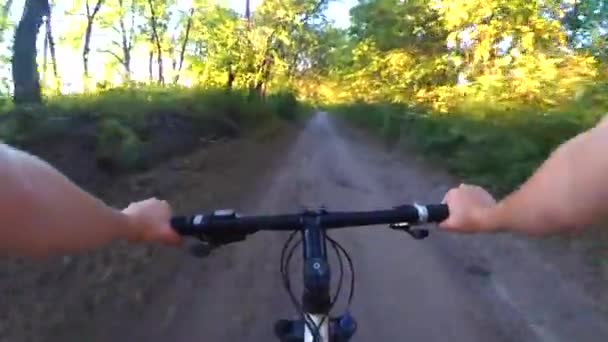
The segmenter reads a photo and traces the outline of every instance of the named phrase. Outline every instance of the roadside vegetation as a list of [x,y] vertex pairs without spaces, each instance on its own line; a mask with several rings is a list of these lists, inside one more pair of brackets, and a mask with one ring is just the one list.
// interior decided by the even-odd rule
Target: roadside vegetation
[[[29,144],[46,140],[51,141],[64,135],[68,135],[84,129],[96,137],[95,152],[98,163],[120,169],[127,170],[145,167],[145,147],[158,131],[173,123],[181,126],[203,139],[230,138],[260,132],[270,134],[279,129],[282,121],[293,121],[308,110],[303,106],[299,106],[292,92],[275,93],[265,97],[250,97],[246,91],[237,90],[149,86],[135,87],[119,87],[88,94],[75,94],[49,97],[44,104],[34,104],[11,106],[0,117],[2,124],[0,128],[0,138],[8,143],[26,148]],[[180,134],[179,128],[173,134]]]
[[486,185],[503,194],[512,190],[526,178],[557,145],[597,122],[608,110],[608,79],[606,75],[606,32],[604,28],[608,13],[606,3],[598,1],[478,1],[414,1],[378,0],[360,3],[351,10],[351,26],[346,30],[327,31],[326,38],[334,44],[320,72],[307,80],[315,85],[307,94],[325,105],[328,109],[378,133],[390,142],[403,141],[436,159],[453,173],[469,181]]
[[238,10],[213,2],[197,1],[190,4],[173,1],[139,0],[105,0],[65,3],[42,0],[26,0],[22,5],[8,1],[0,2],[0,124],[0,140],[28,149],[32,143],[48,140],[52,142],[61,136],[85,130],[96,138],[94,151],[99,164],[127,170],[145,167],[150,140],[173,122],[203,139],[214,139],[252,134],[259,136],[271,135],[279,129],[282,121],[296,121],[306,115],[311,108],[298,100],[291,84],[303,70],[299,65],[313,52],[306,43],[326,21],[319,21],[324,8],[313,1],[286,4],[276,1],[267,1],[253,11],[247,0]]

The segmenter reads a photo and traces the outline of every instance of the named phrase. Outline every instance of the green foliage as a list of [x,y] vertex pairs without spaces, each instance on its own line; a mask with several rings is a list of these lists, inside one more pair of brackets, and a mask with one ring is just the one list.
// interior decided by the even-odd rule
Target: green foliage
[[118,167],[126,169],[136,168],[141,160],[141,154],[140,154],[142,143],[136,133],[117,119],[109,118],[103,118],[98,124],[97,137],[96,154],[97,160],[101,163],[114,168]]
[[21,145],[27,142],[36,141],[41,141],[53,135],[67,131],[69,124],[69,119],[54,111],[48,111],[43,105],[33,105],[11,106],[7,105],[0,108],[0,140],[7,143],[15,145]]
[[[158,130],[166,129],[167,120],[172,120],[190,127],[195,135],[202,137],[232,137],[245,134],[257,134],[257,131],[268,131],[279,127],[278,123],[281,119],[292,120],[297,109],[297,102],[293,94],[285,92],[270,96],[266,99],[254,97],[252,99],[246,91],[228,91],[224,89],[215,89],[147,86],[139,87],[112,88],[96,94],[76,94],[49,98],[44,106],[31,106],[7,107],[4,113],[0,113],[0,138],[8,143],[21,145],[36,141],[42,141],[85,129],[85,134],[92,134],[96,141],[96,154],[102,164],[115,169],[130,169],[142,166],[144,157],[142,152]],[[91,126],[97,127],[88,133],[86,128]],[[157,118],[163,118],[160,124]]]
[[275,94],[268,96],[267,100],[269,104],[278,115],[280,117],[286,120],[291,121],[296,120],[299,109],[298,106],[298,102],[293,92],[287,91],[282,91]]
[[608,18],[608,5],[605,1],[595,0],[584,0],[582,1],[576,1],[568,2],[566,11],[562,20],[565,27],[571,32],[569,35],[569,42],[571,46],[586,50],[606,62],[606,52],[607,34],[605,28],[606,21]]
[[[56,74],[44,73],[43,78],[44,94],[56,94],[62,92],[100,91],[132,82],[168,84],[192,87],[243,89],[259,95],[284,88],[284,83],[322,62],[327,44],[320,44],[321,37],[330,29],[323,12],[327,8],[328,0],[292,0],[288,1],[266,0],[254,7],[247,18],[225,2],[205,0],[182,1],[136,0],[110,0],[90,1],[78,0],[69,4],[56,4],[52,10],[51,21],[40,30],[38,40],[52,28],[55,43],[51,43],[50,35],[43,45],[44,51],[38,51],[38,64],[43,66],[40,70],[57,70]],[[0,32],[7,36],[14,36],[13,24],[3,22],[18,17],[19,8],[7,12],[10,2],[0,5]],[[87,76],[83,78],[80,65],[63,65],[63,61],[83,63],[89,65]],[[3,64],[10,63],[11,58],[2,58]]]
[[[479,108],[467,107],[466,111],[454,110],[447,114],[430,112],[426,109],[415,108],[402,105],[370,104],[362,103],[331,106],[330,110],[344,116],[361,126],[372,130],[390,141],[394,141],[396,135],[406,137],[406,144],[419,150],[467,181],[483,185],[499,193],[507,193],[522,183],[559,144],[594,125],[604,114],[599,111],[580,111],[593,105],[594,95],[590,93],[560,108],[545,112],[532,112],[524,106],[501,111],[493,110],[488,116],[471,115],[477,111],[488,111],[483,106]],[[608,102],[604,102],[602,108],[606,108]]]
[[351,10],[352,22],[350,31],[357,41],[373,40],[382,52],[397,48],[401,48],[421,50],[427,53],[433,50],[445,50],[446,29],[443,27],[439,12],[433,8],[431,1],[425,0],[402,1],[398,0],[378,0],[374,1],[362,1]]
[[332,64],[317,64],[315,76],[310,72],[296,84],[306,98],[325,104],[354,122],[375,132],[392,146],[402,138],[448,167],[454,173],[473,182],[483,184],[503,193],[511,190],[529,176],[557,145],[597,122],[608,107],[606,68],[606,4],[595,0],[568,2],[559,1],[461,0],[370,0],[359,2],[351,11],[351,26],[347,32],[329,32],[318,41],[329,46],[324,55]]

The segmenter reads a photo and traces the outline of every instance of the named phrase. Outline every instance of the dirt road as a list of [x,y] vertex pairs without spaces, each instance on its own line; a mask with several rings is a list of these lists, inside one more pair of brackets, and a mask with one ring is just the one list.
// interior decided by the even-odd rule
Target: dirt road
[[[378,227],[344,230],[332,234],[352,253],[357,276],[355,297],[351,310],[360,325],[354,341],[608,341],[608,320],[572,279],[566,279],[556,267],[535,253],[525,241],[507,235],[486,237],[452,236],[437,231],[426,241],[415,241],[405,234]],[[357,131],[338,125],[327,115],[319,113],[304,128],[279,168],[270,175],[260,176],[259,193],[251,196],[241,208],[247,214],[274,213],[299,210],[305,206],[325,205],[330,209],[376,209],[415,201],[438,202],[451,181],[447,175],[427,169],[414,159],[387,153]],[[260,233],[239,244],[219,250],[205,259],[185,262],[172,289],[156,302],[146,317],[121,335],[125,341],[273,341],[272,326],[276,319],[294,316],[294,312],[281,285],[278,271],[279,255],[285,236],[280,234]],[[189,199],[205,193],[205,189],[183,189]],[[295,277],[300,271],[294,268]]]

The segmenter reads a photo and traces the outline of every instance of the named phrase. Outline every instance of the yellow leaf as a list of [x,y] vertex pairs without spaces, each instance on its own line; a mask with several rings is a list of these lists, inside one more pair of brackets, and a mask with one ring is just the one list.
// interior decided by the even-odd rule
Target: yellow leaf
[[457,45],[458,36],[459,32],[455,31],[457,32],[452,32],[448,35],[447,39],[447,43],[448,47],[456,47]]
[[530,32],[528,32],[522,36],[522,47],[527,50],[534,50],[534,41],[535,41],[534,37],[534,33]]

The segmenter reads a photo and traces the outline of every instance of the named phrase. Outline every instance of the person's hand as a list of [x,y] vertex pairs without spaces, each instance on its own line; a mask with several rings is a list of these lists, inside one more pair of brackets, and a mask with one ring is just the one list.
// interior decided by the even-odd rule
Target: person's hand
[[440,227],[449,231],[465,233],[472,233],[490,231],[486,221],[488,210],[496,205],[496,200],[484,189],[478,186],[462,184],[459,187],[449,190],[442,201],[449,206],[449,217],[444,221],[440,223]]
[[170,225],[170,221],[172,213],[170,205],[165,201],[152,198],[138,202],[132,203],[122,211],[129,217],[129,224],[131,232],[130,236],[130,240],[134,242],[158,242],[171,245],[175,245],[180,243],[181,237],[174,231]]

